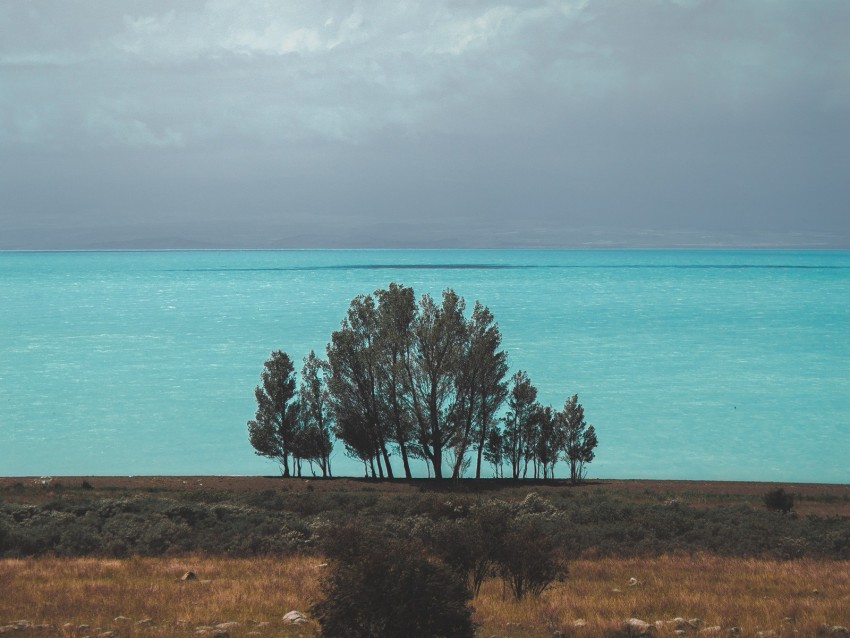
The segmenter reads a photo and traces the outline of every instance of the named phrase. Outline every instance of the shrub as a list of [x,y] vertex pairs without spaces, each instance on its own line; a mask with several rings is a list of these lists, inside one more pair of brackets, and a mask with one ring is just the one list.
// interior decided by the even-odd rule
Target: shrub
[[367,534],[359,527],[348,525],[325,545],[333,562],[330,573],[322,580],[321,587],[324,598],[313,606],[312,613],[317,619],[326,638],[366,638],[376,636],[403,636],[407,638],[474,637],[474,627],[468,602],[471,597],[469,590],[453,571],[441,563],[430,560],[414,545],[376,536],[374,532]]
[[784,513],[790,512],[793,508],[794,502],[794,494],[786,493],[784,488],[780,487],[769,491],[765,494],[764,499],[765,504],[769,510],[776,511],[780,511]]
[[431,551],[445,561],[466,583],[473,595],[477,597],[484,580],[491,572],[495,557],[494,546],[494,536],[486,530],[482,528],[478,520],[459,519],[440,521],[433,525],[428,544]]
[[558,532],[563,527],[564,519],[550,502],[532,493],[521,502],[513,504],[497,499],[492,499],[463,508],[454,508],[459,517],[438,520],[428,527],[426,539],[429,549],[443,560],[466,582],[473,594],[477,595],[485,578],[495,572],[500,575],[518,600],[528,595],[538,596],[556,580],[562,580],[566,573],[561,536]]
[[508,585],[517,600],[521,600],[527,594],[537,597],[554,582],[563,580],[566,575],[566,569],[558,551],[557,543],[554,537],[545,527],[544,523],[537,517],[526,515],[519,517],[512,522],[507,532],[501,539],[497,560],[503,581]]

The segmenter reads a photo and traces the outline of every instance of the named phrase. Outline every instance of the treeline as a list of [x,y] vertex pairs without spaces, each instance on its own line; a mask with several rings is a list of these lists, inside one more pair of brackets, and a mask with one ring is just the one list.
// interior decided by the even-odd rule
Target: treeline
[[598,442],[594,427],[586,423],[577,395],[569,397],[560,411],[542,405],[526,372],[518,371],[508,379],[507,353],[501,349],[502,336],[490,310],[476,301],[468,318],[464,299],[451,290],[445,290],[439,303],[426,293],[416,302],[413,289],[393,282],[386,288],[353,299],[339,329],[333,332],[323,360],[311,351],[304,361],[298,385],[292,360],[284,351],[274,351],[264,365],[260,385],[254,389],[258,407],[254,419],[248,422],[249,439],[258,454],[279,461],[284,476],[301,474],[304,462],[331,477],[331,453],[336,439],[343,444],[347,455],[362,462],[365,476],[394,478],[391,456],[399,455],[406,479],[411,477],[411,459],[422,459],[436,480],[443,478],[446,466],[454,479],[465,475],[474,463],[474,478],[481,478],[483,462],[490,464],[494,476],[503,478],[506,468],[512,478],[554,478],[555,467],[561,460],[569,464],[571,481],[581,481]]

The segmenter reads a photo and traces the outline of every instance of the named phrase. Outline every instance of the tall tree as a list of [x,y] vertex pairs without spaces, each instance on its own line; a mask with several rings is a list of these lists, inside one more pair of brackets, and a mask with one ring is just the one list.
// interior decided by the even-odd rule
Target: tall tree
[[470,322],[469,332],[471,343],[470,350],[474,364],[478,371],[475,393],[477,397],[477,407],[475,429],[477,440],[476,478],[480,478],[483,452],[490,431],[495,427],[497,413],[508,395],[508,385],[505,379],[508,369],[506,352],[501,349],[501,333],[489,309],[476,302]]
[[264,368],[261,374],[261,385],[255,388],[255,396],[258,406],[254,420],[248,421],[249,440],[258,455],[274,459],[281,463],[283,476],[290,477],[289,457],[291,453],[298,422],[297,405],[295,388],[294,367],[288,355],[281,351],[273,351],[270,358],[264,363]]
[[514,479],[520,478],[520,474],[526,475],[528,463],[533,453],[533,447],[538,417],[539,405],[537,401],[537,390],[532,384],[526,372],[518,370],[511,379],[511,389],[508,397],[509,411],[504,419],[503,441],[505,454],[512,468],[512,475]]
[[[564,435],[555,414],[550,406],[545,406],[539,411],[538,424],[538,434],[534,450],[535,464],[539,464],[543,479],[554,478],[554,468],[565,445]],[[538,477],[537,469],[534,478]]]
[[420,449],[433,468],[435,479],[442,479],[443,452],[454,436],[457,421],[451,418],[456,409],[456,378],[463,361],[463,348],[465,333],[464,300],[451,290],[445,290],[439,305],[427,294],[420,299],[419,312],[413,324],[410,356],[405,363],[406,380],[410,394],[411,405],[415,419],[416,438]]
[[463,358],[456,376],[456,399],[451,417],[454,422],[455,435],[452,444],[455,460],[452,477],[457,478],[462,467],[467,463],[466,454],[470,447],[477,445],[476,478],[480,478],[480,469],[484,443],[488,431],[495,421],[495,414],[507,395],[507,384],[503,381],[507,370],[506,353],[500,350],[501,334],[490,310],[476,301],[470,318],[466,324],[463,347]]
[[337,421],[346,425],[337,432],[337,436],[345,442],[345,436],[352,436],[351,428],[355,426],[365,428],[365,433],[353,435],[358,441],[353,447],[359,449],[364,438],[370,440],[377,467],[379,476],[383,477],[385,465],[388,478],[393,478],[387,447],[387,434],[379,400],[380,349],[376,341],[378,330],[378,315],[373,297],[366,295],[353,299],[339,329],[333,333],[327,351],[331,373],[328,384]]
[[312,349],[305,359],[301,374],[300,398],[301,406],[302,436],[305,458],[317,462],[322,472],[322,476],[331,476],[330,456],[333,446],[331,432],[333,418],[327,381],[329,367],[327,363],[316,356]]
[[388,288],[374,293],[378,303],[376,345],[380,362],[376,371],[378,390],[378,410],[385,424],[389,426],[389,433],[400,453],[406,478],[412,478],[409,457],[414,453],[413,432],[414,420],[405,373],[405,367],[411,355],[412,329],[417,313],[413,289],[391,282]]
[[585,465],[593,460],[595,456],[594,450],[598,443],[594,427],[587,424],[584,418],[584,408],[578,401],[578,396],[574,395],[565,402],[564,407],[556,416],[563,431],[565,456],[570,468],[570,478],[572,483],[578,483],[584,479]]

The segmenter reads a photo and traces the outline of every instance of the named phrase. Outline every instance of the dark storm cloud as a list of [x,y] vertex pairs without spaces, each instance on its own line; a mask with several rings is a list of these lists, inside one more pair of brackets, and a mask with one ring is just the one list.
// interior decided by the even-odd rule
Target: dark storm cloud
[[0,5],[0,207],[0,248],[192,243],[198,245],[534,245],[724,243],[849,245],[850,65],[850,5],[843,2],[623,2],[588,1],[490,3],[210,2],[55,3],[44,0]]

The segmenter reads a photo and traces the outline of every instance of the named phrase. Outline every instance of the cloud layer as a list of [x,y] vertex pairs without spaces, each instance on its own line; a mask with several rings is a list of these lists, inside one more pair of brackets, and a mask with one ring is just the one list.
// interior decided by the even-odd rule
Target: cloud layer
[[0,248],[178,244],[253,246],[282,245],[528,245],[749,243],[850,246],[850,44],[850,5],[844,2],[672,1],[628,3],[599,0],[516,2],[297,2],[245,1],[97,3],[87,0],[58,3],[43,0],[0,4],[0,203]]

